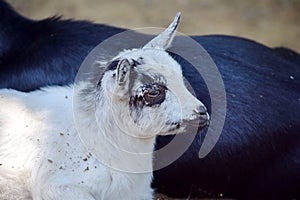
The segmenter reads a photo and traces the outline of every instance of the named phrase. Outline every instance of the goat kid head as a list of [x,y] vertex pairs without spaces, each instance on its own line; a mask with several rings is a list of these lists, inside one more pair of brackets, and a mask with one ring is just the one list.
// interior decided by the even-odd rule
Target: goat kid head
[[181,67],[165,50],[170,46],[175,35],[177,26],[180,18],[180,13],[178,13],[174,20],[166,30],[153,39],[142,48],[123,51],[116,57],[108,63],[100,84],[101,96],[103,96],[109,104],[110,110],[114,121],[123,131],[136,137],[152,137],[156,135],[163,135],[182,133],[190,123],[196,124],[202,127],[208,123],[209,117],[205,106],[189,92],[184,83]]

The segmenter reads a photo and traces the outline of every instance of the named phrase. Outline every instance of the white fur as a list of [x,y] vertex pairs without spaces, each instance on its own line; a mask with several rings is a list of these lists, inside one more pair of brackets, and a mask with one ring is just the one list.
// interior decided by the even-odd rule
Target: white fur
[[[67,87],[48,88],[43,91],[33,92],[29,94],[8,90],[1,90],[0,95],[0,109],[1,135],[0,159],[2,164],[0,174],[0,187],[3,183],[7,188],[1,188],[3,199],[7,199],[11,193],[10,190],[17,191],[29,191],[34,199],[148,199],[152,199],[152,192],[150,188],[151,174],[130,174],[119,172],[104,166],[88,152],[82,144],[74,127],[72,116],[72,89]],[[11,182],[8,172],[17,176]],[[18,180],[21,176],[25,178],[21,181]],[[20,196],[23,194],[14,194]]]
[[[47,200],[52,199],[63,200],[80,199],[141,200],[152,199],[152,190],[150,186],[152,178],[152,154],[156,135],[173,134],[184,132],[185,124],[175,129],[168,122],[189,121],[197,118],[197,107],[204,105],[189,93],[184,84],[180,65],[160,48],[149,48],[149,44],[144,48],[121,52],[117,58],[121,60],[116,71],[105,71],[99,88],[91,81],[81,82],[75,85],[73,94],[73,87],[49,87],[39,91],[24,93],[5,89],[0,91],[0,199],[24,199]],[[154,81],[163,82],[167,87],[166,98],[161,104],[143,108],[137,122],[132,118],[129,106],[130,96],[144,83],[138,78],[146,75]],[[142,57],[140,66],[134,68],[127,62],[133,59],[137,60]],[[130,75],[133,71],[137,75],[131,87]],[[174,37],[173,32],[168,41]],[[155,46],[159,45],[156,39]]]

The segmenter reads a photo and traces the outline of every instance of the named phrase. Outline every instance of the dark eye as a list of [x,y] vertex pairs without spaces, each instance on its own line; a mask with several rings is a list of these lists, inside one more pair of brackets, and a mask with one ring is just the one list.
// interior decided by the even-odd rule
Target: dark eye
[[151,106],[157,104],[161,104],[165,99],[166,92],[166,87],[161,85],[155,84],[152,85],[147,87],[147,89],[145,89],[143,94],[146,105]]

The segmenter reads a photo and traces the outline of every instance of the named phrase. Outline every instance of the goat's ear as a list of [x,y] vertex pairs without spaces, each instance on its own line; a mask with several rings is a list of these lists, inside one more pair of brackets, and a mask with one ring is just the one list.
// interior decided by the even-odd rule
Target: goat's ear
[[120,60],[117,66],[115,77],[116,83],[115,90],[115,94],[119,95],[117,96],[121,96],[125,95],[126,92],[127,94],[129,87],[129,81],[130,71],[132,66],[127,59],[124,59]]
[[129,74],[130,72],[131,66],[128,60],[127,59],[123,59],[121,60],[120,60],[117,66],[116,73],[116,80],[118,84],[119,85],[123,85],[127,83],[125,82],[127,82],[129,78]]
[[170,47],[171,44],[175,35],[176,35],[176,30],[178,26],[180,18],[181,13],[179,12],[178,12],[175,17],[173,21],[165,31],[164,31],[154,38],[143,47],[144,48],[157,48],[165,50],[169,47]]

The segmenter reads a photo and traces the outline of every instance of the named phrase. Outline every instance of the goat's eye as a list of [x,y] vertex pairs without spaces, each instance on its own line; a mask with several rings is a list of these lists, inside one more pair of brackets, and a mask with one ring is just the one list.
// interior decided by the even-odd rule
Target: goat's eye
[[166,92],[165,93],[166,87],[161,85],[155,84],[152,85],[147,87],[148,88],[144,90],[144,94],[143,94],[146,105],[153,106],[151,105],[159,104],[163,102],[165,98]]

